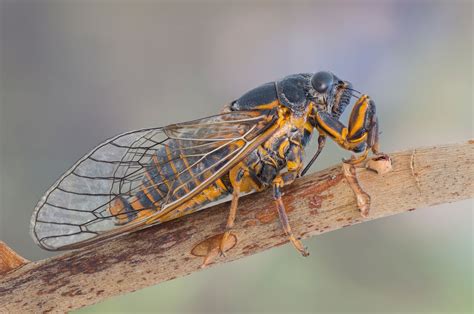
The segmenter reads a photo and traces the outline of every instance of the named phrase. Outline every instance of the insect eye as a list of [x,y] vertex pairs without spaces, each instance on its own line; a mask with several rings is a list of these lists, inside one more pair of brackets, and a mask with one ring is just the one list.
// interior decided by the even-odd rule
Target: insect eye
[[325,93],[332,84],[333,84],[334,78],[333,74],[323,71],[321,72],[315,73],[311,79],[311,83],[313,87],[317,92],[321,93]]

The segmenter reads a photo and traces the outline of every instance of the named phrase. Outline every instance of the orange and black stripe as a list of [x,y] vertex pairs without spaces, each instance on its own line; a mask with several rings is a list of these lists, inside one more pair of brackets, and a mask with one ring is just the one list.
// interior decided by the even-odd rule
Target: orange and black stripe
[[[223,150],[207,156],[200,162],[204,169],[211,168],[201,173],[200,167],[189,167],[200,159],[200,157],[186,157],[181,148],[177,147],[176,142],[171,141],[168,145],[160,148],[155,152],[149,165],[146,167],[142,183],[135,195],[127,201],[123,198],[112,207],[110,212],[118,218],[118,224],[124,224],[146,213],[152,213],[159,209],[164,200],[171,202],[181,198],[195,188],[212,175],[212,166],[221,160],[225,159],[226,152]],[[229,193],[228,186],[219,179],[194,198],[181,206],[179,210],[173,214],[173,218],[181,211],[188,211],[211,202],[219,199]],[[166,216],[159,221],[167,221]]]

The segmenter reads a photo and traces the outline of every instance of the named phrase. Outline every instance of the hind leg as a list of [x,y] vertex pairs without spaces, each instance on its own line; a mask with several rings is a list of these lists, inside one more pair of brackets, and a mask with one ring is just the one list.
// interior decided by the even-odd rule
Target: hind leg
[[232,200],[228,217],[224,234],[223,233],[222,239],[220,243],[219,250],[220,254],[225,256],[225,249],[224,249],[232,228],[233,228],[238,206],[238,202],[240,191],[240,182],[234,186],[233,187]]
[[244,171],[240,169],[239,170],[230,172],[230,179],[233,190],[231,204],[229,213],[224,234],[223,234],[218,246],[214,247],[210,247],[207,255],[204,259],[204,261],[201,267],[205,267],[216,258],[220,254],[225,256],[225,248],[230,236],[232,228],[233,228],[237,212],[239,198],[241,190],[241,186],[244,175]]

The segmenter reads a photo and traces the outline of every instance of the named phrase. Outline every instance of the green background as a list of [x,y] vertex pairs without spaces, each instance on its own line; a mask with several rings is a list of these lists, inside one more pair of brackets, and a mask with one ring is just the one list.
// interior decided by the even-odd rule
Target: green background
[[[1,110],[0,115],[0,238],[25,257],[34,260],[52,255],[35,246],[28,233],[29,219],[35,204],[47,188],[76,160],[102,140],[122,131],[183,121],[217,113],[223,105],[259,84],[293,73],[329,70],[352,82],[355,88],[369,94],[376,101],[382,131],[381,144],[384,152],[472,139],[473,30],[471,1],[399,1],[257,2],[65,1],[0,1]],[[412,313],[417,312],[469,312],[473,310],[472,201],[423,209],[326,234],[305,241],[312,254],[303,259],[288,245],[129,294],[109,299],[99,304],[82,309],[77,313],[130,312],[189,313],[338,312]],[[313,169],[322,169],[349,155],[330,142]]]

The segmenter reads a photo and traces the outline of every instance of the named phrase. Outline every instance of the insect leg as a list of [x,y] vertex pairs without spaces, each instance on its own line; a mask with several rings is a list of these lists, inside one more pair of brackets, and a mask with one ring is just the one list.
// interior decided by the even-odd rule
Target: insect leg
[[359,99],[354,106],[349,119],[348,132],[348,138],[349,142],[359,142],[366,139],[367,145],[367,149],[372,149],[376,154],[378,147],[378,124],[378,120],[376,114],[376,107],[374,101],[364,94]]
[[310,161],[306,166],[302,172],[301,171],[300,177],[303,177],[305,174],[310,168],[316,159],[317,159],[325,145],[326,141],[326,135],[324,134],[320,134],[318,138],[318,148],[316,153],[315,153]]
[[233,228],[238,206],[238,202],[240,191],[240,186],[241,180],[237,180],[232,183],[233,189],[232,197],[229,215],[227,221],[225,231],[222,237],[219,248],[221,255],[225,255],[225,247],[226,241],[227,241],[230,234],[231,229]]
[[276,206],[281,224],[284,231],[295,248],[304,256],[308,256],[310,254],[307,250],[303,245],[300,240],[295,237],[292,231],[285,208],[284,204],[281,197],[281,187],[283,183],[282,177],[277,177],[274,183],[273,188],[273,195]]
[[225,231],[219,243],[219,245],[211,243],[209,247],[208,252],[201,266],[201,269],[205,267],[216,258],[218,254],[225,255],[225,247],[229,238],[231,229],[233,227],[237,211],[239,195],[241,190],[241,185],[244,175],[244,171],[240,168],[235,168],[230,171],[229,178],[233,189],[231,205],[229,215],[227,220],[226,227]]
[[284,231],[295,248],[304,256],[308,256],[309,253],[299,240],[294,235],[291,229],[282,198],[281,187],[289,184],[294,181],[302,167],[302,147],[296,143],[292,143],[289,154],[287,156],[287,166],[288,172],[278,175],[273,181],[273,196],[282,226]]
[[379,147],[379,137],[378,122],[378,118],[374,115],[372,118],[370,129],[368,135],[368,140],[367,138],[368,146],[373,150],[371,151],[375,154],[380,154]]
[[349,119],[349,123],[347,127],[334,117],[327,113],[323,112],[316,112],[316,118],[318,125],[318,130],[334,139],[339,145],[345,149],[358,153],[363,153],[359,158],[353,157],[349,162],[354,164],[363,161],[367,156],[371,148],[374,153],[378,153],[378,128],[377,119],[375,111],[375,103],[366,95],[362,95],[354,106]]
[[367,156],[370,149],[375,154],[380,154],[379,150],[378,123],[378,119],[376,115],[376,107],[374,101],[364,94],[354,106],[349,119],[348,134],[348,142],[357,143],[363,141],[365,142],[365,149],[362,155],[358,158],[352,158],[348,163],[356,164],[364,160]]

